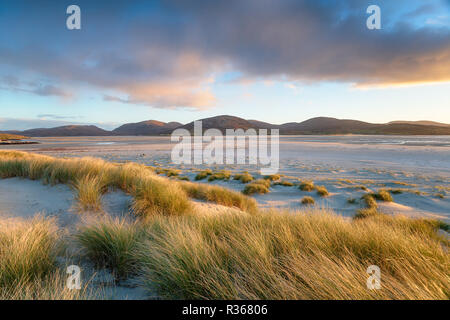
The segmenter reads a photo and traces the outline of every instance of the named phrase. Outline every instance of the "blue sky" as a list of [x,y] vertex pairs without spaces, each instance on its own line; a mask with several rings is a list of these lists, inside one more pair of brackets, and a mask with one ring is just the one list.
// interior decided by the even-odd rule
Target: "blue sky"
[[[136,122],[150,119],[185,122],[216,115],[226,114],[275,123],[301,121],[317,116],[348,118],[380,123],[395,120],[431,120],[450,123],[450,0],[413,1],[362,1],[252,0],[204,1],[184,0],[148,1],[19,1],[3,0],[0,5],[0,130],[48,127],[70,123],[91,123],[109,129],[126,122]],[[66,7],[75,3],[81,7],[82,30],[66,29]],[[382,30],[366,29],[366,9],[372,3],[381,7]]]

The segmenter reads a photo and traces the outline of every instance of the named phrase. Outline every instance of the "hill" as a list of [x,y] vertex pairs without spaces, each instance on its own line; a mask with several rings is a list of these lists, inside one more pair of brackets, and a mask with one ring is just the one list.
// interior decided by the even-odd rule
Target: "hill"
[[[317,117],[301,122],[292,122],[279,125],[255,120],[250,120],[228,115],[222,115],[213,117],[201,119],[203,131],[213,128],[220,129],[224,134],[227,129],[279,129],[281,135],[329,135],[350,134],[383,135],[450,135],[450,125],[446,124],[429,121],[420,121],[416,122],[402,121],[395,121],[384,124],[377,124],[354,120],[346,119],[339,119],[327,117]],[[177,122],[164,122],[153,120],[149,120],[136,123],[131,123],[125,124],[111,131],[104,130],[92,125],[74,125],[51,128],[44,128],[21,131],[9,131],[3,133],[35,137],[64,136],[146,136],[165,135],[170,134],[175,128],[183,128],[193,132],[194,126],[194,121],[184,125]]]
[[48,137],[71,136],[106,136],[111,135],[111,132],[104,130],[93,125],[70,125],[68,126],[64,126],[52,128],[42,128],[26,130],[21,133],[27,136],[34,137]]
[[153,135],[168,134],[174,129],[183,125],[177,122],[172,122],[166,123],[154,120],[145,121],[136,123],[131,123],[125,124],[113,130],[112,133],[116,135],[126,136],[130,136],[137,135],[135,136],[148,135]]

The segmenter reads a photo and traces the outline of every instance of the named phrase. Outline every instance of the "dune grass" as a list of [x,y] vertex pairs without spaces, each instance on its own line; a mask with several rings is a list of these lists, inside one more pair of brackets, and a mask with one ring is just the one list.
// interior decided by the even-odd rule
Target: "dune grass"
[[391,195],[387,190],[382,189],[377,192],[378,193],[373,193],[372,196],[377,200],[388,202],[392,202],[393,200],[392,196]]
[[277,185],[289,187],[294,186],[294,183],[291,182],[286,180],[283,180],[273,183],[274,186]]
[[196,181],[202,180],[206,178],[210,175],[212,175],[212,170],[208,169],[207,169],[205,170],[204,170],[198,173],[195,178]]
[[101,178],[97,177],[87,176],[78,178],[74,183],[74,187],[76,192],[76,200],[78,201],[78,205],[82,211],[92,211],[96,212],[102,210],[102,194],[106,192],[106,187],[103,183]]
[[137,262],[133,255],[137,243],[140,236],[140,226],[135,222],[110,218],[106,218],[101,221],[85,225],[80,229],[75,238],[83,249],[83,255],[95,263],[97,267],[106,267],[111,269],[114,275],[118,278],[123,278],[131,274],[137,270]]
[[367,208],[375,208],[375,210],[378,206],[376,201],[372,194],[366,194],[361,197],[361,198],[365,203]]
[[29,221],[16,219],[0,219],[0,287],[10,288],[14,286],[18,283],[31,283],[36,280],[44,277],[53,271],[55,267],[56,257],[59,250],[57,228],[54,220],[43,218],[38,216],[34,219]]
[[[137,258],[141,266],[141,273],[150,290],[156,285],[160,296],[167,298],[194,299],[449,299],[448,242],[434,236],[437,226],[431,223],[402,217],[370,216],[350,221],[334,214],[321,212],[273,212],[251,216],[165,217],[155,216],[146,227],[146,234],[136,251]],[[368,290],[366,286],[367,275],[366,270],[369,265],[378,265],[382,273],[382,290]]]
[[302,191],[310,192],[314,190],[315,188],[315,186],[313,182],[311,181],[305,181],[300,184],[299,189]]
[[[188,197],[214,202],[226,206],[237,207],[242,210],[252,212],[256,210],[256,202],[238,193],[221,187],[205,186],[201,184],[190,184],[184,181],[172,180],[158,175],[144,165],[133,163],[117,164],[90,157],[83,158],[63,159],[28,153],[13,151],[0,151],[0,178],[21,177],[37,180],[41,180],[45,183],[54,184],[63,183],[75,186],[80,204],[84,208],[98,208],[100,204],[101,193],[107,188],[118,188],[134,197],[132,208],[134,213],[140,216],[156,214],[172,215],[180,215],[189,211],[191,207]],[[223,171],[223,175],[227,176],[228,172]]]
[[189,197],[200,200],[211,202],[230,207],[235,207],[241,210],[249,213],[253,213],[257,211],[257,204],[255,200],[240,193],[223,187],[189,182],[180,181],[179,183],[181,188],[186,192]]
[[208,181],[211,182],[217,180],[229,180],[231,176],[231,172],[226,170],[220,170],[222,171],[214,172],[210,175],[209,174]]
[[244,195],[261,194],[265,194],[269,192],[270,184],[270,180],[268,179],[258,179],[246,185],[243,191],[242,191]]
[[327,187],[321,186],[316,186],[315,188],[317,192],[318,195],[322,197],[325,197],[329,195],[329,193],[327,189],[325,188]]
[[281,176],[282,175],[276,174],[272,175],[268,175],[266,177],[265,175],[263,179],[271,181],[275,181],[280,180]]
[[240,182],[245,184],[250,182],[254,180],[254,177],[250,174],[247,172],[243,172],[245,173],[239,174],[234,175],[233,180],[239,180]]
[[302,198],[301,203],[305,205],[311,205],[315,204],[315,200],[311,197],[310,196],[306,196]]

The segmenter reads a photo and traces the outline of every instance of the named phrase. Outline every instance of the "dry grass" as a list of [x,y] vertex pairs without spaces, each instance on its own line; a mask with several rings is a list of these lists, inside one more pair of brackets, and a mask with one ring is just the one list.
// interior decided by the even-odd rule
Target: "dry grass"
[[317,186],[315,187],[318,195],[322,197],[325,197],[329,195],[329,193],[327,189],[323,186]]
[[282,175],[276,174],[272,175],[268,175],[266,177],[265,175],[263,179],[271,181],[275,181],[280,180],[281,176]]
[[240,182],[245,184],[250,182],[254,180],[254,177],[250,174],[247,172],[243,172],[245,173],[239,174],[234,175],[233,180],[239,180]]
[[315,200],[311,197],[310,196],[306,196],[302,198],[301,203],[305,205],[311,205],[315,204]]
[[376,193],[372,194],[375,199],[378,200],[388,202],[392,202],[393,200],[392,196],[391,195],[387,190],[381,189]]
[[[133,212],[140,216],[152,214],[179,215],[188,212],[191,208],[188,196],[217,203],[226,206],[238,207],[242,210],[252,212],[256,210],[256,203],[240,194],[224,188],[190,184],[183,181],[175,181],[159,176],[145,166],[134,163],[117,164],[106,162],[100,159],[92,158],[59,159],[41,155],[18,152],[0,151],[0,178],[21,177],[32,179],[40,179],[45,183],[55,184],[60,183],[76,185],[81,205],[90,208],[98,208],[101,196],[101,190],[111,187],[120,189],[134,197]],[[227,177],[228,172],[221,172]]]
[[[252,216],[166,217],[155,217],[147,227],[145,239],[136,252],[142,268],[142,275],[150,289],[157,285],[158,293],[166,298],[197,299],[449,299],[449,270],[448,242],[435,237],[436,225],[407,218],[374,216],[350,221],[330,213],[318,212],[293,213],[271,212]],[[382,290],[368,290],[366,286],[367,275],[366,270],[369,265],[378,265],[382,273]]]
[[180,187],[187,193],[189,197],[197,199],[216,203],[222,205],[230,207],[235,207],[241,210],[249,213],[253,213],[257,211],[257,204],[255,200],[240,193],[223,187],[189,182],[180,182]]
[[261,194],[265,194],[269,192],[270,183],[270,179],[258,179],[246,185],[243,191],[244,195]]
[[0,219],[0,287],[4,287],[9,288],[13,287],[18,283],[32,283],[34,280],[42,278],[52,272],[54,269],[57,254],[59,249],[57,228],[54,220],[48,219],[46,220],[39,216],[30,221],[15,219]]
[[281,180],[281,181],[273,183],[273,185],[279,185],[289,187],[294,186],[294,183],[291,182],[286,180]]
[[198,173],[195,178],[196,181],[202,180],[206,178],[210,175],[212,175],[212,170],[208,169],[206,170],[204,170]]
[[315,188],[314,183],[311,181],[305,181],[300,184],[299,189],[303,191],[310,192],[314,190]]
[[375,210],[378,206],[375,199],[372,194],[366,194],[362,196],[361,199],[364,200],[365,204],[366,204],[367,208],[375,208]]
[[102,210],[102,194],[106,192],[106,187],[103,183],[101,178],[89,176],[81,177],[75,181],[74,186],[76,193],[76,199],[81,210],[84,211],[92,211],[96,212]]
[[231,172],[226,170],[220,170],[222,171],[215,172],[210,175],[209,174],[208,181],[211,182],[217,180],[226,180],[230,179],[231,175]]
[[131,222],[124,220],[107,218],[100,221],[83,226],[76,235],[76,239],[83,249],[83,254],[92,261],[99,267],[109,267],[118,278],[126,277],[137,270],[137,263],[133,255],[137,242],[140,236],[140,226],[135,222]]

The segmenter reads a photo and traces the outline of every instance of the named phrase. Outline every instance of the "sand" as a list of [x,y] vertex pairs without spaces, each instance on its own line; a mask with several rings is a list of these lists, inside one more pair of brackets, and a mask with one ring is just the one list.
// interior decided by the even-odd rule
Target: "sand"
[[[380,203],[380,207],[389,214],[399,213],[414,216],[435,217],[450,222],[450,137],[421,136],[417,137],[357,136],[280,136],[280,174],[285,175],[284,179],[297,184],[304,180],[312,180],[317,185],[324,185],[331,194],[325,198],[320,197],[314,192],[302,192],[296,187],[274,186],[268,194],[254,196],[262,208],[272,207],[296,209],[302,209],[301,199],[307,195],[315,199],[317,206],[331,209],[342,215],[351,216],[364,205],[358,200],[365,192],[358,187],[363,186],[374,192],[383,188],[402,189],[402,193],[393,195],[394,203]],[[174,144],[170,143],[169,137],[65,137],[63,138],[36,138],[40,145],[2,146],[0,149],[15,149],[63,157],[93,156],[116,162],[133,161],[153,166],[172,167],[183,170],[181,175],[194,179],[197,170],[206,166],[178,165],[171,163],[170,153]],[[247,170],[257,178],[261,178],[258,167],[247,165],[211,165],[212,170],[226,169],[236,173]],[[216,181],[211,183],[222,185],[238,191],[243,190],[244,185],[236,181]],[[348,203],[349,197],[357,200],[355,204]]]

